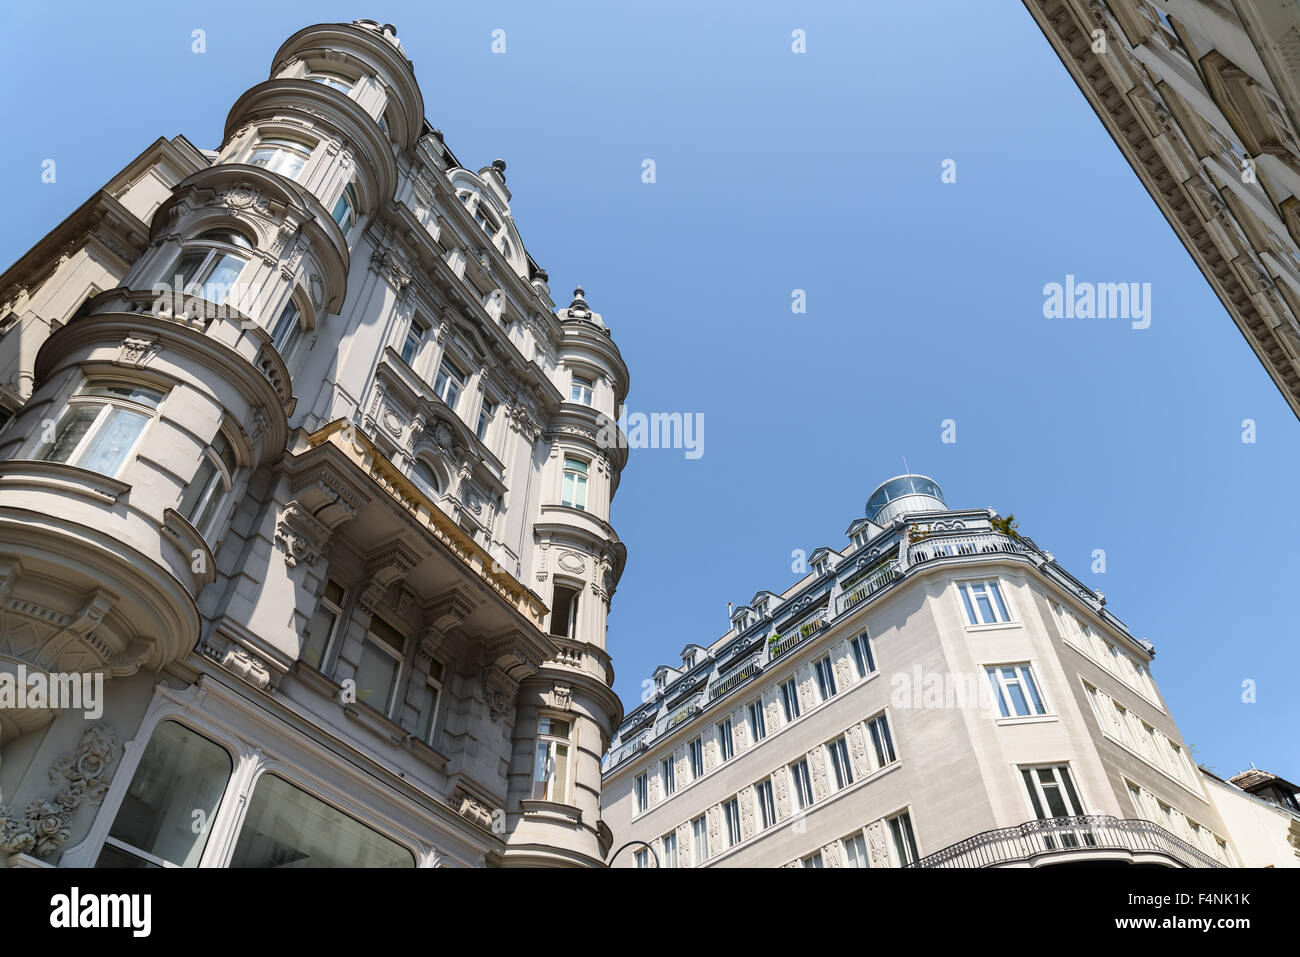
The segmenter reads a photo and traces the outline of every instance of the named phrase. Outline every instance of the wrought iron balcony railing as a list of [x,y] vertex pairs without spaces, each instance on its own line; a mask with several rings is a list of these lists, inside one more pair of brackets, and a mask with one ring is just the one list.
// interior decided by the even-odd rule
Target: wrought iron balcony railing
[[836,608],[837,614],[841,614],[868,598],[874,593],[900,577],[899,566],[897,560],[891,560],[845,591],[839,596]]
[[1123,819],[1102,815],[1084,815],[1031,821],[1017,826],[982,832],[910,864],[914,868],[979,868],[1027,862],[1043,856],[1074,852],[1089,854],[1114,850],[1160,854],[1185,867],[1198,868],[1216,868],[1226,866],[1153,822],[1140,819]]

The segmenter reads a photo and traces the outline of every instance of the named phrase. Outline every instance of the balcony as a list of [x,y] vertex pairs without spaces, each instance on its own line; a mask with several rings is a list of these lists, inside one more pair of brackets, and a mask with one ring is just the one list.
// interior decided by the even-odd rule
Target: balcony
[[820,630],[826,625],[828,617],[826,608],[822,608],[808,618],[796,624],[789,627],[784,635],[779,635],[772,645],[770,658],[774,660]]
[[1152,822],[1139,819],[1118,819],[1111,816],[1090,815],[1036,820],[1013,827],[985,831],[910,864],[912,868],[967,868],[1066,865],[1089,861],[1197,868],[1218,868],[1226,866]]
[[859,582],[839,596],[836,607],[837,614],[842,614],[899,578],[902,574],[898,562],[891,559],[882,566],[869,574]]
[[716,700],[758,673],[759,667],[760,655],[754,655],[726,674],[726,678],[721,678],[712,685],[709,690],[710,701]]
[[1036,551],[1029,543],[992,532],[940,537],[923,537],[908,548],[909,566],[949,557],[960,557],[999,553],[1026,554]]

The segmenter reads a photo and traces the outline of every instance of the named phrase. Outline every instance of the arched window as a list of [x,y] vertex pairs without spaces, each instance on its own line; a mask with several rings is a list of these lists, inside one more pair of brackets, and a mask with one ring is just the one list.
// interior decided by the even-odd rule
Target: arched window
[[442,483],[435,471],[429,464],[422,460],[416,459],[412,469],[413,476],[417,483],[426,493],[435,498],[442,494]]
[[250,165],[267,169],[291,179],[296,179],[308,160],[313,149],[312,145],[301,140],[282,136],[262,136],[258,140],[248,161]]
[[205,231],[186,244],[168,269],[162,274],[161,283],[170,286],[176,292],[198,295],[217,304],[224,303],[249,258],[243,250],[252,250],[253,245],[243,233],[232,228],[216,228]]
[[303,78],[309,81],[320,83],[338,90],[346,94],[350,94],[355,85],[355,80],[335,72],[310,68],[309,71]]

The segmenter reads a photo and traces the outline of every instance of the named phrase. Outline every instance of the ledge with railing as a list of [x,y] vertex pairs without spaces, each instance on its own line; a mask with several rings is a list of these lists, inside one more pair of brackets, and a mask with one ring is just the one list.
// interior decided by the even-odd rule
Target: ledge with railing
[[771,649],[771,659],[776,659],[800,643],[818,632],[827,624],[829,617],[826,608],[821,608],[813,615],[794,625],[788,627],[783,635],[776,636],[777,640],[770,643]]
[[757,654],[742,663],[738,663],[738,667],[725,673],[725,678],[720,675],[720,679],[710,684],[709,693],[710,702],[721,697],[753,676],[758,672],[761,655]]
[[902,576],[898,560],[890,560],[842,593],[837,600],[836,609],[837,614],[842,614],[868,598],[873,594]]
[[1017,826],[982,832],[909,864],[913,868],[980,868],[1028,863],[1041,856],[1077,854],[1081,856],[1105,858],[1107,851],[1121,851],[1133,854],[1159,854],[1180,866],[1194,868],[1218,868],[1226,866],[1151,821],[1139,819],[1120,819],[1106,815],[1084,815],[1031,821]]

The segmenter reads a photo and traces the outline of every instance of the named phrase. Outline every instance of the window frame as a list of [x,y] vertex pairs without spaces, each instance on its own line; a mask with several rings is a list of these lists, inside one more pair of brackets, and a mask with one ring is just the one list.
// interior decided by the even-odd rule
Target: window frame
[[571,376],[570,402],[590,407],[593,406],[595,381],[579,375],[575,372]]
[[[237,477],[242,467],[238,447],[223,426],[201,453],[199,469],[191,480],[182,490],[176,506],[177,513],[193,526],[203,539],[210,544],[216,544],[212,534],[224,522]],[[184,507],[189,491],[205,468],[212,469],[197,497],[187,511]],[[218,441],[224,443],[232,461],[228,462],[216,447]],[[205,520],[200,521],[210,507]]]
[[725,763],[735,757],[735,743],[732,719],[729,715],[715,725],[719,748],[719,763]]
[[829,653],[813,661],[813,669],[816,685],[821,704],[828,701],[840,692],[835,678],[833,661]]
[[[573,784],[572,762],[573,742],[572,738],[573,722],[570,718],[541,713],[538,717],[538,728],[535,741],[532,787],[530,791],[534,799],[567,805]],[[544,750],[546,751],[549,770],[542,798],[536,798],[538,780],[538,759]],[[564,733],[560,734],[552,729],[556,723],[564,725]],[[556,783],[561,766],[563,773],[558,795]],[[563,764],[561,764],[561,748],[563,748]],[[648,782],[646,795],[648,808]]]
[[692,860],[693,866],[699,866],[707,862],[710,858],[710,850],[708,840],[708,831],[707,814],[702,814],[691,820],[692,838]]
[[434,382],[434,391],[447,407],[454,412],[466,388],[468,377],[449,356],[444,355],[440,363]]
[[[1010,720],[1050,716],[1052,712],[1034,673],[1032,661],[983,664],[1001,719]],[[1023,715],[1017,711],[1010,689],[1013,685],[1018,686],[1028,709]],[[1016,669],[1015,679],[1007,679],[1003,673],[1004,669]]]
[[591,462],[576,455],[565,453],[563,457],[563,469],[561,495],[561,505],[579,510],[586,511],[590,483],[589,479]]
[[[231,290],[237,290],[239,279],[258,247],[242,231],[231,226],[214,225],[188,240],[184,241],[160,278],[159,285],[171,290],[172,296],[199,298],[219,306],[225,306]],[[240,263],[231,281],[215,295],[211,295],[209,289],[213,276],[228,261]],[[188,275],[180,267],[186,256],[202,251]],[[244,241],[232,242],[217,233],[228,233]],[[179,276],[182,280],[178,287],[172,283]]]
[[[879,672],[875,659],[875,655],[868,632],[864,630],[851,637],[848,642],[855,671],[860,682]],[[865,655],[866,663],[869,667],[868,671],[863,671],[863,655]]]
[[816,801],[815,792],[813,788],[807,754],[786,765],[791,777],[791,796],[798,799],[795,809],[796,813],[804,811],[811,807]]
[[[330,653],[344,621],[344,611],[348,596],[348,589],[337,579],[326,577],[322,592],[312,616],[308,621],[299,649],[298,659],[320,672],[325,673],[330,660]],[[334,616],[323,642],[318,662],[315,666],[302,655],[307,646],[308,636],[322,608]],[[338,586],[340,596],[336,599],[330,597],[330,584]]]
[[[968,629],[1002,627],[1019,623],[1012,613],[1012,607],[1006,592],[1002,587],[1000,577],[981,579],[966,579],[955,582],[960,606]],[[983,608],[974,590],[975,586],[982,588],[990,611],[994,616],[993,620],[984,620]],[[1001,618],[995,617],[999,611],[1006,617]]]
[[[248,148],[246,164],[278,174],[296,182],[310,160],[318,144],[313,144],[286,134],[260,134]],[[300,161],[291,172],[286,172],[279,161],[284,156],[290,157],[290,167],[295,160]],[[269,154],[269,162],[260,163],[255,161],[259,154]]]
[[[55,422],[48,442],[39,435],[33,454],[34,459],[62,464],[115,478],[130,466],[151,424],[158,420],[169,394],[167,389],[127,378],[108,376],[90,376],[81,380],[63,402],[64,407]],[[106,439],[110,421],[118,411],[137,416],[140,422],[129,443],[123,449],[113,472],[106,473],[90,467],[87,460],[99,457],[104,450],[98,444]],[[72,424],[80,409],[96,409],[89,423],[65,457],[57,459],[50,456],[64,440],[63,430]],[[115,387],[130,392],[127,396],[98,393],[94,389],[110,389]],[[157,397],[153,404],[135,399],[135,392],[144,392]]]

